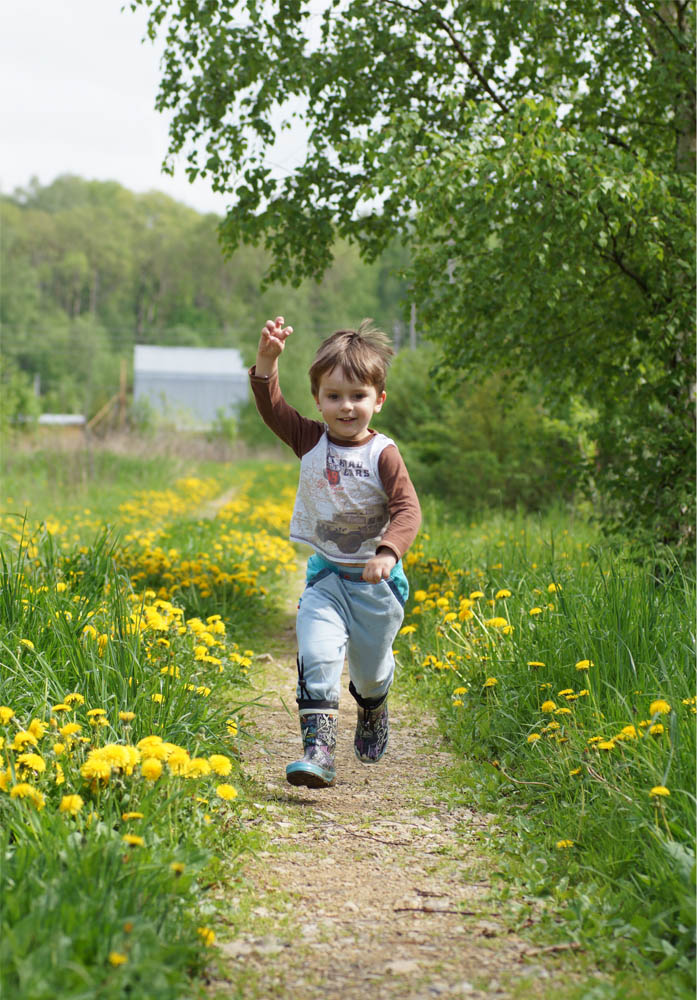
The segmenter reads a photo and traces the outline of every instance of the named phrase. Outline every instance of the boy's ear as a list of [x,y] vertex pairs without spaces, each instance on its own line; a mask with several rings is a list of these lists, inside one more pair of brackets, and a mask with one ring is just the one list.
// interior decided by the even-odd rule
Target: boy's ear
[[380,412],[381,408],[385,401],[386,397],[386,393],[383,389],[383,391],[377,395],[375,408],[374,412]]

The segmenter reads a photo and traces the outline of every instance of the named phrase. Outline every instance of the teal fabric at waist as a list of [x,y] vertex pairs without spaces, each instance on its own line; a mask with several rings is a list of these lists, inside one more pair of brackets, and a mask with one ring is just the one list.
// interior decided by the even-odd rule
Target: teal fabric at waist
[[[310,582],[320,573],[327,570],[347,580],[362,581],[362,568],[358,567],[354,569],[338,565],[327,560],[317,553],[313,553],[308,560],[306,574],[306,582]],[[393,568],[390,575],[390,581],[399,592],[403,602],[406,603],[409,595],[409,585],[403,567],[401,558]]]

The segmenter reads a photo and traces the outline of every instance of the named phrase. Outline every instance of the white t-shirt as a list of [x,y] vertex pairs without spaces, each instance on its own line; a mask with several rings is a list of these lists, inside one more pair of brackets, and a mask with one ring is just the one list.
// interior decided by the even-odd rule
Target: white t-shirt
[[290,539],[308,544],[327,560],[349,564],[363,564],[373,556],[389,523],[388,498],[378,472],[378,461],[383,449],[395,443],[383,434],[375,433],[362,445],[341,446],[330,441],[326,429],[315,446],[302,456],[299,483],[290,528]]

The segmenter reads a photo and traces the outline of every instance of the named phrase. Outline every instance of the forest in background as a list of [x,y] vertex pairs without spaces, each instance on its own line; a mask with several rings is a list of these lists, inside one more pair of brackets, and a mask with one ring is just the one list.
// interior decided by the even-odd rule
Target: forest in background
[[[573,496],[584,451],[590,455],[593,446],[583,438],[584,412],[570,406],[567,420],[549,416],[533,386],[515,398],[505,393],[502,373],[444,390],[429,373],[437,360],[435,349],[426,342],[409,345],[407,284],[401,274],[408,264],[407,253],[396,243],[370,264],[360,258],[357,246],[338,241],[332,264],[320,280],[305,279],[295,286],[262,282],[269,265],[268,250],[246,245],[224,257],[218,239],[218,216],[204,215],[160,193],[136,194],[115,183],[65,176],[44,187],[35,183],[0,200],[2,275],[0,290],[2,345],[3,422],[6,430],[38,412],[80,412],[91,418],[118,390],[122,359],[131,371],[134,343],[180,346],[237,347],[248,365],[253,362],[262,321],[281,312],[295,328],[292,346],[283,357],[282,380],[285,396],[301,411],[314,416],[306,374],[318,342],[338,327],[355,325],[368,315],[394,338],[399,350],[389,384],[390,402],[375,425],[400,441],[417,487],[479,510],[500,505],[538,509]],[[252,446],[275,446],[276,440],[258,419],[251,401],[236,421],[221,420],[220,432],[236,434]]]
[[91,181],[65,175],[44,188],[35,183],[0,200],[2,239],[2,284],[0,295],[3,358],[39,385],[41,410],[93,414],[118,388],[120,359],[132,364],[134,343],[180,346],[238,347],[251,365],[262,321],[282,308],[303,335],[313,342],[339,326],[354,324],[369,314],[393,335],[400,323],[404,285],[395,274],[403,261],[398,248],[391,249],[373,266],[361,262],[356,247],[338,246],[335,264],[321,282],[306,281],[294,289],[276,284],[261,289],[261,279],[268,265],[268,253],[248,246],[224,258],[218,239],[218,216],[200,213],[160,193],[135,194],[115,182]]

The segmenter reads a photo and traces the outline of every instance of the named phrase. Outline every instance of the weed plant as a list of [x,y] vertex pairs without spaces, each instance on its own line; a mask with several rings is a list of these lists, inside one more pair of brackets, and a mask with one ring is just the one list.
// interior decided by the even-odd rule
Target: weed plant
[[[269,619],[293,566],[294,551],[278,533],[274,502],[251,499],[262,491],[254,475],[236,470],[233,506],[224,506],[216,517],[200,518],[201,508],[220,490],[219,479],[188,476],[154,490],[139,489],[126,501],[120,493],[114,528],[84,523],[84,510],[63,506],[63,519],[7,520],[0,560],[0,809],[3,908],[0,920],[0,994],[17,1000],[89,997],[181,998],[196,992],[194,984],[209,958],[215,908],[205,894],[224,858],[228,879],[234,877],[236,858],[251,841],[238,807],[238,788],[243,786],[238,747],[244,733],[247,676],[255,653],[246,647],[251,633]],[[114,510],[114,497],[106,494],[104,508]],[[255,476],[266,481],[269,471],[261,466]]]
[[427,506],[423,539],[407,558],[413,597],[397,645],[399,665],[436,706],[453,748],[472,762],[466,791],[488,810],[501,810],[509,834],[495,843],[502,881],[521,880],[533,896],[550,899],[567,935],[619,966],[651,964],[687,992],[693,989],[695,856],[694,851],[695,760],[694,581],[679,567],[634,558],[599,543],[583,525],[568,526],[568,518],[558,514],[537,525],[529,518],[496,518],[464,528],[437,505]]

